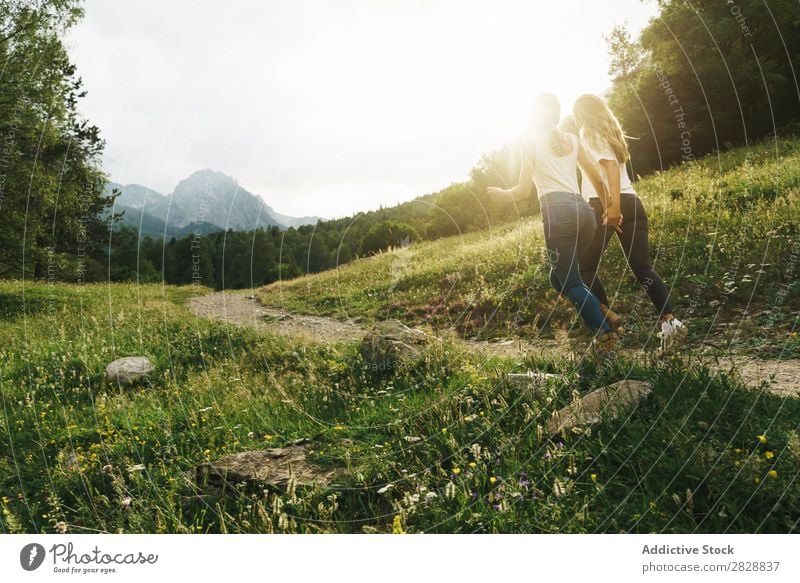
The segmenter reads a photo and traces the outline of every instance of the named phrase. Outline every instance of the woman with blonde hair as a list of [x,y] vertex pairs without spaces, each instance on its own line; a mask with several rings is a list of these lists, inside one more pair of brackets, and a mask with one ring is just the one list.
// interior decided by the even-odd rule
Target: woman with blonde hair
[[615,232],[629,266],[648,295],[658,314],[661,330],[658,334],[663,351],[686,338],[687,327],[674,316],[667,287],[651,266],[648,238],[648,217],[628,175],[626,164],[630,158],[627,142],[619,122],[604,101],[599,96],[587,94],[578,98],[573,107],[574,121],[580,131],[581,142],[592,162],[594,168],[603,178],[609,194],[605,200],[590,180],[582,180],[582,193],[596,213],[598,229],[593,240],[580,259],[581,275],[600,302],[602,311],[614,329],[621,330],[621,318],[613,312],[604,286],[597,272],[602,255]]
[[593,212],[579,192],[577,170],[579,163],[587,177],[599,191],[605,193],[605,186],[576,136],[559,130],[560,104],[553,94],[541,94],[534,100],[533,117],[530,131],[523,140],[522,153],[522,167],[517,185],[510,189],[488,187],[488,193],[493,195],[508,194],[516,196],[528,196],[534,183],[540,201],[550,274],[550,283],[557,291],[570,299],[587,325],[595,334],[591,351],[601,355],[610,352],[616,344],[617,335],[605,320],[598,301],[580,277],[579,259],[594,238],[597,225]]

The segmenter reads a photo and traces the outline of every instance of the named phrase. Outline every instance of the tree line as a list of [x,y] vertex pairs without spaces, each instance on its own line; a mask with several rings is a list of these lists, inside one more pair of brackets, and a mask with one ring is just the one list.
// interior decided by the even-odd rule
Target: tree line
[[797,65],[800,61],[800,4],[795,0],[659,0],[659,13],[634,40],[623,26],[615,28],[608,38],[611,57],[610,73],[614,80],[608,103],[620,118],[626,133],[631,136],[631,152],[634,171],[642,175],[682,162],[691,162],[702,155],[740,145],[780,132],[796,132],[800,127],[800,85]]

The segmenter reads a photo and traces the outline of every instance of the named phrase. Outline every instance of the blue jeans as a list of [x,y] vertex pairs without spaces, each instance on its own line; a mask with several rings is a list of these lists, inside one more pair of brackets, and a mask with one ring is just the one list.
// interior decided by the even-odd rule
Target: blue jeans
[[572,301],[581,317],[591,330],[606,332],[610,330],[600,310],[600,302],[585,284],[580,275],[579,261],[593,240],[597,226],[594,212],[580,195],[566,192],[549,192],[540,199],[551,284],[559,293],[564,295]]

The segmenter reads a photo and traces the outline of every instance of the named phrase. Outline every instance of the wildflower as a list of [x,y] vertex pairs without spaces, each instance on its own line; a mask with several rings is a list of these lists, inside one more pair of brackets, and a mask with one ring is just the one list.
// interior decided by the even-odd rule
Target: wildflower
[[593,474],[590,474],[590,478],[592,482],[596,482],[597,480],[597,475],[595,473],[591,473]]
[[476,462],[469,462],[469,464],[468,464],[470,468],[475,468],[477,466]]
[[498,479],[494,476],[491,476],[489,479],[490,484],[495,484],[497,480]]
[[461,469],[457,467],[453,467],[455,468],[452,468],[452,473],[457,476],[458,475],[461,473]]
[[774,470],[770,470],[767,475],[772,478],[775,479],[778,477],[778,473],[777,471],[773,469]]
[[761,481],[759,477],[754,477],[754,479],[753,480],[756,485],[760,484],[760,480]]
[[765,434],[761,434],[757,436],[756,436],[760,443],[762,444],[766,444],[768,440],[767,441],[767,437]]
[[447,430],[446,426],[445,428],[442,428],[441,431],[443,434],[446,434],[448,430]]
[[415,436],[405,436],[404,439],[406,442],[411,443],[419,442],[422,438]]
[[446,485],[445,490],[445,496],[448,498],[454,498],[456,493],[456,489],[455,484],[451,481]]
[[345,428],[345,427],[338,425],[336,426],[334,426],[334,430],[339,431],[344,430]]
[[425,496],[427,500],[438,498],[438,495],[434,492],[427,492]]
[[378,489],[377,493],[379,494],[383,494],[385,493],[393,487],[394,486],[390,483]]
[[66,523],[62,521],[56,523],[55,527],[56,531],[60,534],[66,534],[68,530],[68,527]]
[[736,460],[734,464],[736,468],[741,466],[741,462],[737,460],[737,462]]
[[765,458],[768,459],[772,459],[774,456],[774,452],[772,451],[769,451],[765,452]]
[[734,453],[739,454],[743,453],[741,448],[736,448],[735,450],[734,448]]
[[485,415],[484,411],[479,411],[478,415],[481,417],[483,417]]

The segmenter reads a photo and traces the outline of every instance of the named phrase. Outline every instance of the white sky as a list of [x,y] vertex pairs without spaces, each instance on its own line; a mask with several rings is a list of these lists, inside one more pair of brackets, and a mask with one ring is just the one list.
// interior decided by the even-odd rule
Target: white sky
[[286,214],[337,217],[414,198],[464,179],[481,154],[499,147],[526,129],[530,98],[545,90],[558,94],[566,110],[580,93],[604,91],[610,85],[605,40],[614,24],[626,22],[635,35],[656,11],[655,3],[638,0],[290,0],[167,0],[86,0],[86,18],[67,37],[72,56],[89,92],[80,109],[99,128],[107,142],[103,164],[112,180],[125,184],[135,182],[169,194],[178,181],[197,169],[212,168],[235,177],[244,188],[261,195],[275,209]]

